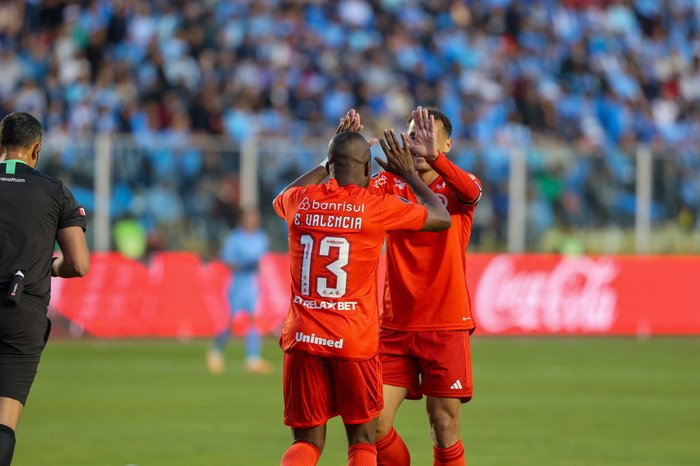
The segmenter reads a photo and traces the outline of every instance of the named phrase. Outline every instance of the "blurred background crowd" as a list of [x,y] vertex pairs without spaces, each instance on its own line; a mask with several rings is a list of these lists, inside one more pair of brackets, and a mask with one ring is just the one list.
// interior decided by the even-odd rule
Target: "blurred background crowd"
[[[94,155],[96,134],[127,134],[115,141],[111,215],[115,222],[115,237],[144,238],[145,250],[190,249],[211,256],[224,232],[236,221],[239,205],[237,170],[241,145],[254,135],[259,145],[262,208],[265,214],[275,191],[319,160],[340,116],[353,107],[363,115],[368,136],[386,127],[402,128],[415,105],[437,105],[453,120],[455,144],[452,156],[458,164],[482,177],[486,195],[474,221],[474,250],[501,250],[505,244],[510,153],[520,149],[526,158],[528,170],[527,211],[528,250],[555,248],[547,232],[594,231],[606,228],[630,228],[634,225],[637,150],[643,145],[652,151],[654,164],[652,217],[656,225],[670,225],[684,231],[697,231],[700,208],[700,3],[693,0],[554,1],[550,0],[340,0],[336,2],[276,0],[3,0],[0,4],[0,114],[27,110],[45,124],[45,151],[40,169],[64,179],[87,209],[94,209]],[[273,236],[273,247],[284,247],[283,233]],[[266,224],[280,226],[267,214]]]

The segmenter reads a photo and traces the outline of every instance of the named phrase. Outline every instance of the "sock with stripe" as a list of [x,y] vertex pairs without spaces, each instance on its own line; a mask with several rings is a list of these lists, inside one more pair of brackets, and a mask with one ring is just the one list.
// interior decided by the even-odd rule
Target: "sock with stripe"
[[393,427],[388,434],[382,438],[376,441],[377,455],[377,466],[410,466],[410,455],[405,444]]
[[316,466],[320,456],[320,450],[314,445],[305,441],[297,441],[286,451],[281,460],[280,466]]
[[359,443],[350,446],[348,452],[348,466],[377,466],[377,451],[375,445],[364,443]]
[[13,456],[16,442],[14,430],[7,426],[0,423],[0,466],[10,466]]
[[434,447],[434,466],[465,466],[466,464],[463,445],[460,439],[457,443],[447,448]]

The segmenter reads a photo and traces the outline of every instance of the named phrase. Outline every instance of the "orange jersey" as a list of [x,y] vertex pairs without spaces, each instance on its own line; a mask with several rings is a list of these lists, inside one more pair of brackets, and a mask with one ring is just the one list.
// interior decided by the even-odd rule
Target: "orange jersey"
[[[461,170],[442,154],[430,165],[440,176],[431,183],[430,189],[436,193],[451,215],[451,228],[441,232],[419,232],[397,231],[389,233],[387,241],[387,277],[385,286],[382,328],[413,331],[471,329],[475,327],[471,311],[470,296],[466,280],[466,251],[470,237],[473,214],[481,195],[481,184],[475,176]],[[394,193],[415,202],[417,198],[403,180],[387,172],[379,172],[370,181],[369,189],[378,193]]]
[[424,225],[427,214],[426,208],[395,195],[377,194],[355,185],[339,186],[334,178],[324,184],[291,188],[276,197],[273,203],[276,213],[287,222],[291,275],[291,304],[280,341],[283,350],[354,360],[368,359],[376,354],[378,349],[379,319],[376,284],[378,264],[386,231],[400,229],[418,230]]

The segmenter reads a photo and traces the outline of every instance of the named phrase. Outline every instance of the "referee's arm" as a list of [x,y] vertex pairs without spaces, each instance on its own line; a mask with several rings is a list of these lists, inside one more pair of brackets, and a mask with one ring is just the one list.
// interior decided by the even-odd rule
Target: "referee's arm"
[[57,257],[52,260],[51,267],[51,275],[55,277],[69,278],[76,277],[83,277],[88,273],[90,256],[84,232],[80,226],[69,226],[69,227],[58,229],[56,237],[57,241],[62,253],[62,257]]

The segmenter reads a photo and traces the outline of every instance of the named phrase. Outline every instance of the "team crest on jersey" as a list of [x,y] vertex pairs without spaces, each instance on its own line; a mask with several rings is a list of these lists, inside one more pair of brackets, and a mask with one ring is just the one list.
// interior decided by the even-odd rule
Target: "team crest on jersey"
[[396,186],[401,190],[405,189],[405,182],[399,179],[395,179],[394,181]]
[[387,180],[385,176],[383,175],[378,175],[377,173],[377,178],[374,182],[374,184],[375,188],[379,188],[387,183]]
[[309,198],[307,197],[305,197],[299,205],[298,208],[300,210],[309,210],[311,206],[310,203]]
[[410,201],[407,199],[401,196],[397,195],[398,199],[407,204],[410,204]]
[[446,182],[443,181],[443,182],[438,185],[437,184],[437,189],[443,190],[446,186]]
[[446,209],[448,206],[448,199],[445,195],[440,193],[436,193],[436,194],[440,201]]

